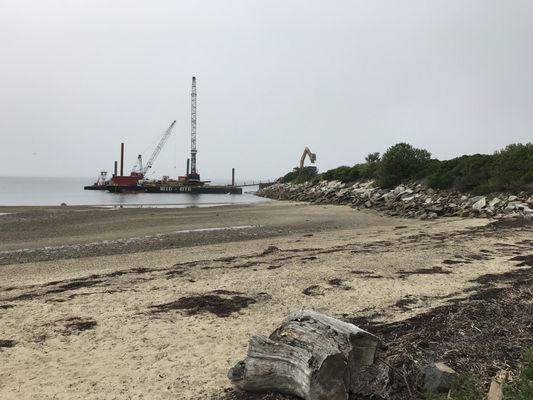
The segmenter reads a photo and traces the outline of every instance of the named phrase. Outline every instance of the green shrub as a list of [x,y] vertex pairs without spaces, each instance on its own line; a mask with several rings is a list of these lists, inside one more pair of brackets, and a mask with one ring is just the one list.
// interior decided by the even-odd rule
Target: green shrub
[[527,185],[531,186],[531,185],[533,182],[533,168],[532,170],[524,174],[520,181],[520,186],[524,186],[525,187]]
[[411,179],[422,178],[422,172],[429,166],[431,155],[427,150],[415,148],[407,143],[399,143],[389,148],[383,155],[377,168],[376,175],[378,185],[384,188],[391,188],[399,184],[404,181]]
[[453,172],[453,168],[457,165],[456,160],[438,161],[440,160],[431,160],[430,166],[428,168],[428,185],[433,188],[438,189],[449,189],[453,187],[455,179],[455,176]]
[[[450,395],[446,394],[436,394],[428,393],[424,396],[426,400],[444,400],[448,399],[459,400],[481,400],[486,398],[485,391],[482,385],[478,379],[471,375],[459,375],[452,384]],[[533,347],[524,352],[524,365],[517,379],[510,383],[504,386],[504,400],[533,400]]]
[[305,167],[301,169],[296,169],[288,173],[280,179],[280,182],[285,183],[303,183],[309,181],[314,181],[317,176],[317,172],[316,168],[311,166],[312,167]]
[[517,379],[509,385],[505,387],[504,394],[504,400],[529,400],[533,399],[533,347],[524,353],[524,357],[525,365]]
[[513,144],[509,145],[503,150],[496,152],[494,156],[495,160],[492,171],[494,185],[500,190],[506,190],[515,189],[520,186],[533,182],[533,143],[526,144]]
[[298,175],[297,171],[291,171],[283,176],[278,180],[282,183],[290,183],[295,181],[298,176]]
[[450,399],[457,400],[482,400],[485,398],[483,384],[475,377],[468,374],[459,374],[454,380],[451,386],[450,393],[441,394],[431,393],[429,392],[424,395],[425,400],[446,400]]
[[452,189],[477,194],[484,194],[497,191],[510,190],[518,190],[533,181],[533,144],[513,144],[498,152],[493,155],[485,155],[479,154],[459,157],[451,160],[437,162],[432,166],[428,176],[428,184],[432,187],[438,189]]
[[361,174],[362,178],[367,179],[372,179],[375,177],[377,169],[381,160],[379,151],[374,153],[369,153],[365,159],[365,163],[360,165],[359,167]]
[[467,374],[463,374],[458,376],[452,384],[451,393],[451,398],[455,400],[481,400],[485,398],[484,388],[481,382],[475,377],[471,375]]
[[354,182],[361,179],[362,177],[359,165],[354,165],[353,167],[343,166],[332,169],[327,171],[322,174],[322,178],[326,180],[331,180],[329,181],[335,180],[343,182]]
[[350,170],[350,167],[346,166],[341,166],[336,168],[328,170],[327,171],[323,173],[323,178],[326,180],[331,181],[336,180],[340,180],[348,174]]
[[475,188],[482,184],[488,185],[488,182],[491,176],[490,172],[491,168],[491,163],[494,161],[490,155],[475,154],[477,155],[459,157],[457,166],[452,170],[455,176],[454,184],[454,188],[460,191],[475,191]]

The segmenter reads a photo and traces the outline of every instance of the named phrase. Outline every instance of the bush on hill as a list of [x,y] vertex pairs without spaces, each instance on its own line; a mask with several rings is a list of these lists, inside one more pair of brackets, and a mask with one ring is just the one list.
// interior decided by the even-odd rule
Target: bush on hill
[[495,153],[495,156],[497,161],[493,167],[494,183],[498,188],[509,189],[513,189],[524,186],[533,182],[533,142],[526,144],[513,144],[509,145],[504,149]]
[[375,176],[378,186],[385,188],[392,188],[405,181],[424,177],[423,173],[430,163],[431,155],[427,150],[415,148],[407,143],[399,143],[389,148],[383,155],[377,167]]
[[462,156],[449,160],[440,161],[436,159],[431,159],[431,154],[426,150],[416,148],[406,143],[400,143],[391,147],[380,157],[380,153],[371,153],[366,158],[365,163],[338,167],[319,174],[312,168],[307,167],[302,171],[293,171],[281,178],[280,182],[289,182],[302,183],[307,181],[336,180],[343,182],[352,182],[364,179],[374,179],[379,186],[385,188],[391,188],[401,183],[424,179],[430,187],[437,189],[448,189],[479,194],[509,190],[518,190],[529,187],[533,187],[533,144],[512,144],[492,155],[479,154]]
[[338,167],[334,169],[328,170],[321,175],[321,179],[330,181],[333,180],[337,180],[343,182],[351,182],[356,181],[361,179],[362,177],[360,169],[358,165],[354,165],[353,167],[343,166]]
[[428,183],[430,187],[441,189],[455,189],[461,191],[484,191],[479,185],[488,185],[490,177],[490,165],[492,162],[492,156],[477,154],[476,155],[464,156],[450,160],[444,161],[438,161],[432,164],[428,176]]
[[512,144],[492,155],[484,155],[480,154],[459,157],[451,160],[435,162],[431,167],[428,176],[428,183],[430,187],[441,189],[451,189],[479,194],[508,190],[518,190],[533,182],[533,144]]
[[315,167],[305,167],[301,169],[295,169],[287,174],[278,180],[282,183],[291,183],[289,182],[298,183],[303,183],[307,181],[313,181],[317,176],[317,171]]

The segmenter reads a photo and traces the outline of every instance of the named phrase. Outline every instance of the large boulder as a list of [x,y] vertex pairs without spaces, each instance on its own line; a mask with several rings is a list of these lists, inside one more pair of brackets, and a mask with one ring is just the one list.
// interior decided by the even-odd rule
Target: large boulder
[[480,198],[472,204],[472,209],[479,211],[486,207],[486,197],[482,197]]
[[444,392],[448,391],[451,387],[453,381],[457,375],[455,371],[442,362],[438,362],[433,364],[426,366],[423,371],[424,381],[424,389],[427,391],[432,393],[437,392]]

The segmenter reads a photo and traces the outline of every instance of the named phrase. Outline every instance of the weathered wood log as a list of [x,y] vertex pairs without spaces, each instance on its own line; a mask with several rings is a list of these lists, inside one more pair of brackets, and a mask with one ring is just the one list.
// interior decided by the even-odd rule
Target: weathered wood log
[[500,371],[492,381],[487,396],[487,400],[503,400],[504,396],[503,395],[503,388],[507,378],[507,371]]
[[272,333],[269,338],[262,336],[253,336],[250,341],[246,359],[236,364],[228,373],[228,377],[236,388],[245,391],[270,391],[294,395],[307,400],[347,400],[350,394],[384,397],[388,390],[388,367],[384,364],[376,361],[376,351],[380,342],[377,337],[353,325],[314,311],[302,310],[291,315],[284,320],[281,326]]

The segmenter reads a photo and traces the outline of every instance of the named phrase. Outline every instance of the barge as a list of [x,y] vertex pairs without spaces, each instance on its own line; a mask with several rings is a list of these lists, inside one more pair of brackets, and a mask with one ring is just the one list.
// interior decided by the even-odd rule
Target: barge
[[86,190],[102,190],[114,193],[167,193],[182,194],[186,193],[191,194],[242,194],[242,188],[234,186],[212,185],[197,186],[185,185],[172,186],[162,185],[147,185],[123,186],[109,184],[111,185],[103,185],[99,186],[93,185],[83,187]]
[[144,164],[142,155],[138,155],[136,164],[129,175],[124,175],[124,143],[121,143],[120,164],[120,174],[118,174],[117,161],[114,162],[114,171],[112,178],[108,180],[106,171],[101,171],[97,181],[92,185],[84,186],[84,190],[102,190],[117,193],[175,193],[204,194],[242,194],[242,188],[235,186],[235,170],[232,169],[232,185],[209,185],[210,181],[201,181],[196,162],[197,151],[196,144],[196,78],[192,77],[191,104],[191,158],[187,160],[186,174],[175,179],[170,179],[166,176],[159,180],[153,180],[147,179],[147,175],[171,134],[176,122],[175,119],[162,136],[150,157]]
[[161,180],[144,180],[136,174],[128,176],[118,176],[114,175],[111,180],[106,180],[103,172],[100,178],[92,185],[84,186],[84,190],[94,190],[107,191],[113,193],[171,193],[178,194],[182,193],[195,194],[242,194],[242,188],[234,185],[211,185],[207,182],[196,180],[190,181],[187,176],[182,176],[177,180],[172,180],[165,177]]
[[[204,182],[194,182],[192,184],[185,180],[172,180],[150,181],[115,179],[108,181],[98,181],[92,185],[84,186],[84,190],[94,190],[107,191],[113,193],[168,193],[181,194],[185,193],[192,194],[242,194],[242,188],[234,185],[210,185]],[[129,177],[114,177],[117,178],[131,178]]]

